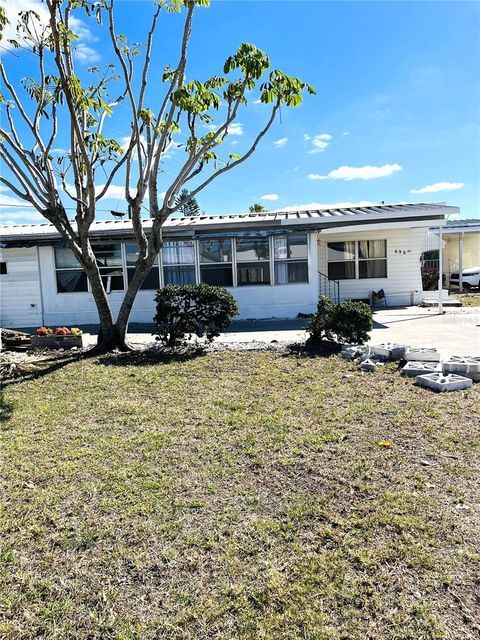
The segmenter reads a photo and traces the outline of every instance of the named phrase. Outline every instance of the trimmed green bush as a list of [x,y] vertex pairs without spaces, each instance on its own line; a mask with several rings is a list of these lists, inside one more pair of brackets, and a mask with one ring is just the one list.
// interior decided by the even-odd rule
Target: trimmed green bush
[[156,298],[156,314],[154,318],[155,326],[154,332],[162,343],[170,347],[179,345],[188,337],[195,335],[199,337],[205,337],[210,342],[223,331],[229,327],[233,319],[239,312],[236,302],[233,296],[224,288],[205,284],[197,285],[168,285],[157,291]]
[[326,296],[321,296],[318,303],[317,311],[308,322],[307,329],[311,342],[320,342],[324,341],[341,343],[362,344],[368,341],[373,324],[373,317],[371,308],[366,304],[361,302],[345,301],[334,305]]

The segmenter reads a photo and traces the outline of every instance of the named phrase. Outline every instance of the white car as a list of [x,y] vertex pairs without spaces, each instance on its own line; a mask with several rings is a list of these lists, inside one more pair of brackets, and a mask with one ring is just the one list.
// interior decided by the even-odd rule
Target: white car
[[[475,266],[463,270],[462,275],[463,288],[466,289],[475,288],[473,287],[480,288],[480,266]],[[450,279],[450,284],[452,285],[459,286],[459,273],[452,273]]]

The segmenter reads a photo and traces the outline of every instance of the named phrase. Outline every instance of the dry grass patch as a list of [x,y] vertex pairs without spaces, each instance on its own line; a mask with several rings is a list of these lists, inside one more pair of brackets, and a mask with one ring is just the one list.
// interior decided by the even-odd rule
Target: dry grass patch
[[453,394],[435,395],[400,377],[393,364],[378,374],[363,374],[339,358],[304,358],[272,353],[234,353],[230,351],[178,362],[131,364],[125,356],[75,363],[42,379],[11,385],[4,396],[1,544],[0,637],[19,640],[35,637],[62,639],[234,639],[242,640],[353,639],[417,640],[478,638],[479,628],[479,462],[480,386]]

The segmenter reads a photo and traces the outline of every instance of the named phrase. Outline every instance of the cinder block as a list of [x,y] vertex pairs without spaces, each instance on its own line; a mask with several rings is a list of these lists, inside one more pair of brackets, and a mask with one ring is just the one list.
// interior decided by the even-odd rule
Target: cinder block
[[428,373],[441,372],[441,365],[435,362],[431,362],[409,361],[402,369],[402,374],[404,375],[413,377],[414,376],[423,375]]
[[374,372],[378,366],[383,366],[383,364],[385,364],[377,359],[371,358],[366,358],[361,362],[359,366],[362,371]]
[[440,355],[435,348],[419,347],[409,347],[405,353],[405,359],[408,361],[435,362],[440,362]]
[[407,346],[394,343],[383,343],[376,345],[371,345],[371,354],[379,355],[391,360],[396,360],[404,358]]
[[359,345],[343,344],[342,347],[341,356],[346,359],[353,359],[357,357],[363,356],[368,353],[369,347],[366,345]]
[[430,388],[438,392],[462,390],[467,388],[472,387],[473,383],[471,379],[454,374],[445,374],[438,372],[416,376],[416,384],[423,387]]
[[480,382],[480,357],[464,356],[452,356],[443,362],[443,373],[445,374],[452,373],[461,375],[470,379],[475,382]]

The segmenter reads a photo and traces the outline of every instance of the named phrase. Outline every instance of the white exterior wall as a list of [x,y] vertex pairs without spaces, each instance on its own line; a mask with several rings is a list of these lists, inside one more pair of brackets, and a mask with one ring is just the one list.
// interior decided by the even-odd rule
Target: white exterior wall
[[[239,319],[266,318],[294,318],[299,312],[309,313],[314,311],[317,303],[318,293],[316,234],[312,232],[309,236],[309,270],[310,282],[302,284],[248,286],[228,288],[237,301],[240,311]],[[65,325],[72,326],[98,323],[98,316],[92,294],[87,292],[57,293],[54,260],[54,252],[52,247],[39,247],[44,304],[44,321],[46,325]],[[129,321],[141,323],[152,323],[155,310],[154,299],[155,291],[139,291]],[[112,291],[108,296],[114,317],[117,314],[125,291]]]
[[368,299],[372,291],[384,290],[388,305],[401,306],[419,302],[423,299],[420,263],[420,256],[427,228],[422,227],[379,230],[360,229],[356,231],[343,233],[321,232],[318,236],[319,269],[323,274],[328,274],[327,247],[328,242],[355,240],[387,240],[387,278],[340,280],[340,299]]
[[0,276],[0,326],[5,328],[12,327],[33,327],[42,325],[40,279],[38,270],[37,249],[33,248],[11,249],[1,249],[0,254],[0,260],[7,263],[7,274]]

